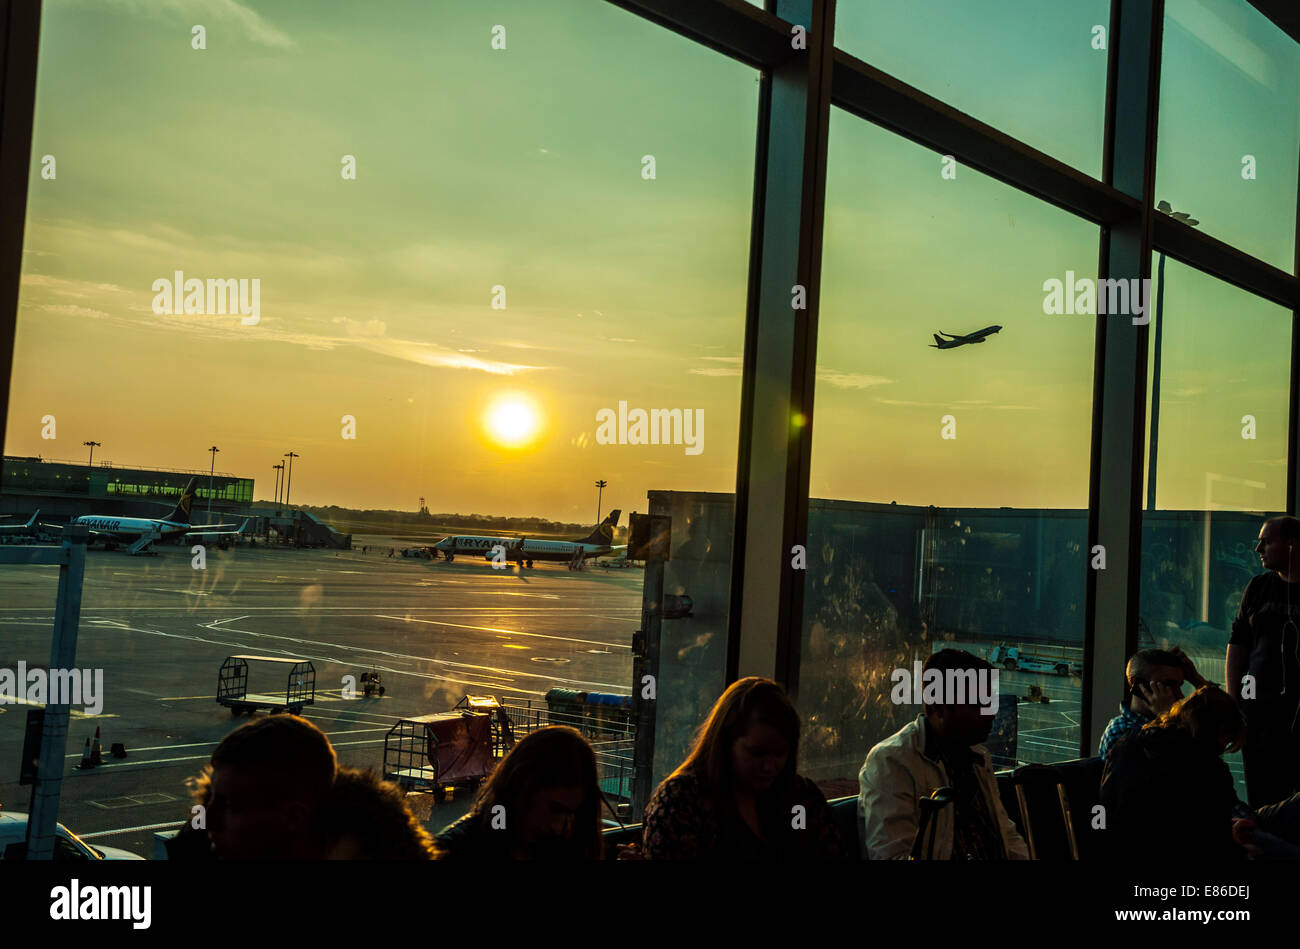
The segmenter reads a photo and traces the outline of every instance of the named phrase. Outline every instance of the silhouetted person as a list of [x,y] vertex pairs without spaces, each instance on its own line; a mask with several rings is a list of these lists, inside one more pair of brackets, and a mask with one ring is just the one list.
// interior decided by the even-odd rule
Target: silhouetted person
[[482,786],[472,811],[436,837],[439,858],[479,861],[519,860],[597,860],[602,854],[601,796],[594,754],[588,742],[574,728],[553,725],[528,734],[505,756]]
[[[1294,618],[1300,614],[1300,520],[1286,516],[1268,519],[1261,530],[1256,548],[1266,572],[1251,579],[1244,592],[1227,647],[1225,689],[1239,703],[1250,731],[1243,755],[1248,795],[1252,808],[1277,802],[1300,790],[1300,652],[1300,632]],[[1243,677],[1249,675],[1251,681],[1243,687]]]
[[920,824],[921,810],[919,798],[947,785],[955,791],[953,803],[937,811],[934,819],[934,859],[979,860],[1028,859],[1028,848],[1002,806],[990,754],[983,744],[990,734],[995,715],[985,714],[979,701],[968,692],[962,702],[945,685],[959,673],[969,682],[983,676],[988,683],[994,670],[987,661],[960,650],[944,649],[929,656],[922,669],[943,672],[945,687],[940,701],[927,703],[916,719],[871,749],[859,773],[860,789],[858,811],[863,830],[861,840],[862,855],[869,859],[903,859],[909,855]]
[[307,720],[285,713],[255,719],[240,726],[223,739],[195,784],[193,799],[206,808],[206,826],[213,854],[219,859],[254,860],[283,859],[318,859],[324,852],[317,826],[318,811],[329,796],[337,768],[337,758],[325,734]]
[[1167,711],[1182,697],[1184,681],[1189,682],[1196,688],[1208,684],[1199,674],[1191,660],[1178,647],[1171,650],[1145,649],[1135,654],[1128,662],[1126,668],[1126,690],[1130,698],[1121,708],[1120,714],[1111,720],[1101,738],[1098,755],[1105,760],[1114,742],[1141,728]]
[[647,806],[644,820],[643,851],[647,859],[729,859],[834,858],[842,856],[840,839],[824,797],[813,782],[796,774],[800,720],[781,686],[772,680],[750,677],[733,682],[714,705],[685,761],[659,785]]
[[372,771],[340,766],[326,801],[318,811],[317,828],[326,859],[367,860],[417,860],[434,859],[434,840],[408,809],[403,793],[397,785],[383,781]]
[[1240,747],[1247,728],[1235,701],[1225,691],[1206,685],[1176,703],[1168,712],[1113,745],[1103,773],[1100,795],[1106,822],[1102,836],[1103,854],[1118,859],[1140,852],[1162,860],[1229,861],[1245,859],[1246,851],[1234,841],[1232,821],[1237,801],[1231,772],[1221,756]]

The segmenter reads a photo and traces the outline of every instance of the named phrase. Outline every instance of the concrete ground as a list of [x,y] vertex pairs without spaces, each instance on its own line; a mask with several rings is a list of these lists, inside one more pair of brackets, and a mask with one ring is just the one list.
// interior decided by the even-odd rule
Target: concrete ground
[[[495,695],[505,701],[539,703],[551,687],[628,694],[632,685],[631,639],[639,623],[642,572],[635,569],[569,571],[563,563],[496,570],[483,561],[459,559],[452,563],[386,557],[391,538],[356,538],[352,552],[247,547],[229,551],[208,548],[206,570],[195,570],[186,548],[163,546],[154,557],[93,550],[88,554],[77,656],[77,667],[103,669],[105,698],[98,717],[73,711],[59,820],[91,842],[153,855],[153,824],[189,819],[185,779],[198,773],[221,738],[247,718],[235,718],[214,700],[219,666],[232,653],[312,659],[316,672],[316,702],[302,713],[328,734],[343,764],[380,767],[385,733],[399,718],[449,709],[466,693]],[[2,566],[0,570],[0,668],[48,663],[58,568]],[[16,783],[26,715],[22,705],[0,705],[0,807],[27,812],[31,789]],[[343,676],[381,671],[385,698],[343,699]],[[426,824],[435,832],[468,809],[472,796],[463,793],[431,810]],[[77,770],[84,742],[99,725],[106,764],[89,772]],[[278,683],[250,671],[250,691],[265,692]],[[107,757],[112,742],[124,742],[129,758],[118,761]],[[380,545],[363,556],[361,544]]]

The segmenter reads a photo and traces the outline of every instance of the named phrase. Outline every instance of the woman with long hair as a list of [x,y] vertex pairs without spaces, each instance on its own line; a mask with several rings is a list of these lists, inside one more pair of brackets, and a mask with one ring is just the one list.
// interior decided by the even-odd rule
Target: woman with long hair
[[553,725],[528,734],[505,756],[481,787],[472,811],[436,837],[439,858],[472,860],[547,859],[599,859],[602,852],[600,805],[602,801],[594,754],[588,742],[574,728]]
[[1233,840],[1233,812],[1237,802],[1232,775],[1222,756],[1240,748],[1246,737],[1246,726],[1236,702],[1223,690],[1207,684],[1176,703],[1160,717],[1118,741],[1108,755],[1101,785],[1100,803],[1105,807],[1107,852],[1116,859],[1127,859],[1136,851],[1161,859],[1242,860],[1247,852]]
[[643,852],[647,859],[720,859],[829,858],[842,856],[840,839],[825,799],[814,783],[796,773],[800,726],[799,716],[778,682],[751,676],[733,683],[714,705],[685,760],[656,790],[645,811]]

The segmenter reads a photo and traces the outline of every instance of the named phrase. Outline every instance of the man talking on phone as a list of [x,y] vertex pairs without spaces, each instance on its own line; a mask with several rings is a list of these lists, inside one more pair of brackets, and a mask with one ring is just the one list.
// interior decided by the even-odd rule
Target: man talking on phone
[[1098,753],[1104,760],[1117,741],[1157,718],[1183,697],[1183,686],[1186,681],[1198,689],[1207,683],[1197,671],[1193,662],[1178,647],[1171,650],[1147,649],[1141,650],[1129,659],[1126,668],[1126,691],[1129,696],[1128,701],[1121,705],[1120,714],[1111,720],[1101,738]]

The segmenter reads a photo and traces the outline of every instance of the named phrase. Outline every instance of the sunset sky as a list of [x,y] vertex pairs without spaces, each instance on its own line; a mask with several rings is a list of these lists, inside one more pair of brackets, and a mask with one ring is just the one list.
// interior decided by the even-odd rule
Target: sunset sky
[[[414,510],[421,495],[432,510],[592,519],[596,478],[609,480],[603,506],[645,511],[647,489],[734,491],[758,73],[599,0],[353,4],[300,0],[45,0],[16,354],[5,453],[84,460],[84,440],[101,441],[97,462],[206,469],[210,444],[221,447],[217,469],[256,478],[259,498],[272,496],[274,463],[295,450],[293,497],[303,503]],[[939,156],[836,109],[830,133],[812,492],[819,497],[959,506],[1084,507],[1087,501],[1094,318],[1043,314],[1043,281],[1096,274],[1099,228],[965,168],[944,180]],[[1300,118],[1300,66],[1294,44],[1245,4],[1169,0],[1157,195],[1198,218],[1202,229],[1278,266],[1293,267]],[[840,1],[839,46],[1093,176],[1100,175],[1106,55],[1090,45],[1109,3],[1037,4],[896,3]],[[1290,313],[1170,261],[1162,387],[1160,506],[1202,508],[1210,481],[1216,506],[1278,507],[1284,488]],[[152,282],[181,270],[187,277],[261,280],[261,322],[245,327],[237,316],[154,314]],[[629,407],[703,409],[705,447],[597,445],[597,411]],[[483,419],[512,394],[531,407],[539,428],[503,443]],[[932,332],[965,333],[995,323],[1004,329],[980,347],[928,349]],[[41,439],[41,416],[56,416],[58,439]],[[1257,179],[1241,178],[1241,156],[1256,156]],[[958,438],[940,439],[941,416],[952,414]],[[193,25],[206,27],[206,50],[191,49]],[[343,155],[356,156],[356,180],[341,177]],[[357,439],[341,438],[343,415],[355,416]],[[495,24],[506,26],[506,50],[491,48]],[[1257,438],[1240,437],[1245,414],[1256,417]],[[42,156],[54,155],[58,177],[42,178]],[[506,287],[506,309],[491,307],[495,285]],[[655,156],[655,180],[642,178],[644,155]]]

